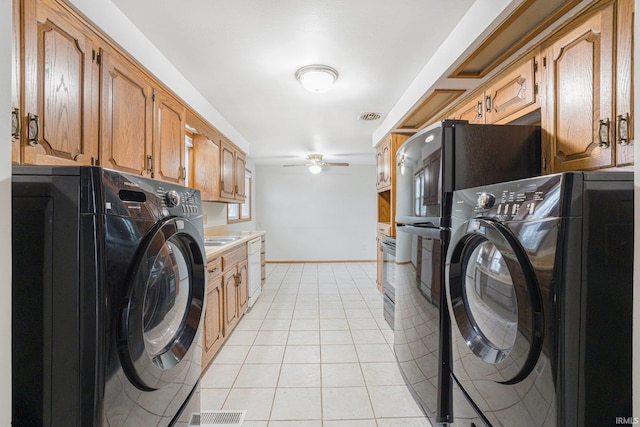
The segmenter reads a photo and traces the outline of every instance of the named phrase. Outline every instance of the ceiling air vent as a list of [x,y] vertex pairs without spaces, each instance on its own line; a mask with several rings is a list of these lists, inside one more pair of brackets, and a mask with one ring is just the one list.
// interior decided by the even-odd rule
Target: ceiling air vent
[[360,114],[359,119],[359,120],[366,121],[373,121],[377,120],[381,118],[381,114],[376,112],[364,112]]

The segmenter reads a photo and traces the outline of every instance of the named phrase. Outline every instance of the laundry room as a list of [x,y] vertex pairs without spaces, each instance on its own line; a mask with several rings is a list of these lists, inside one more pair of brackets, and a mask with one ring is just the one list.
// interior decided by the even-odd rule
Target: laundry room
[[6,82],[0,101],[8,109],[0,130],[9,140],[0,153],[0,202],[9,207],[0,214],[0,268],[5,274],[0,312],[0,342],[12,350],[0,353],[0,423],[17,426],[203,426],[272,427],[592,426],[634,424],[640,416],[640,314],[634,265],[640,251],[635,229],[635,91],[637,26],[633,13],[640,0],[438,0],[279,2],[240,1],[8,0],[0,3],[0,81]]

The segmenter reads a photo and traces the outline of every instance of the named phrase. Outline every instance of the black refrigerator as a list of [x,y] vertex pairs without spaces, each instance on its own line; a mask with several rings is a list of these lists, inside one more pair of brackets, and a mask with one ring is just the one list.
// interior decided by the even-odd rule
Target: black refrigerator
[[465,121],[446,120],[435,124],[413,135],[397,150],[396,192],[396,253],[394,350],[401,372],[415,399],[432,422],[449,422],[452,402],[452,384],[449,370],[451,346],[448,315],[446,311],[446,300],[444,281],[444,267],[450,234],[453,191],[483,185],[537,176],[541,173],[541,134],[539,125],[493,125],[471,124]]

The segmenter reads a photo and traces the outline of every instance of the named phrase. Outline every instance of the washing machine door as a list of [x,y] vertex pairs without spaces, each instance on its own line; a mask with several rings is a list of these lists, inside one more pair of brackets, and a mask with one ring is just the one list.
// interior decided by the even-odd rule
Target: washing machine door
[[452,236],[448,261],[447,297],[452,320],[452,327],[457,327],[469,351],[479,359],[486,378],[498,379],[500,383],[513,384],[523,380],[533,369],[542,349],[544,324],[540,294],[535,274],[526,253],[512,232],[504,224],[492,219],[477,218],[466,222]]
[[157,224],[148,234],[138,251],[129,285],[129,291],[121,315],[118,343],[123,366],[130,380],[144,391],[158,389],[171,382],[182,372],[181,363],[193,357],[203,313],[205,291],[206,287],[204,259],[201,238],[195,226],[187,220],[173,217],[165,219]]

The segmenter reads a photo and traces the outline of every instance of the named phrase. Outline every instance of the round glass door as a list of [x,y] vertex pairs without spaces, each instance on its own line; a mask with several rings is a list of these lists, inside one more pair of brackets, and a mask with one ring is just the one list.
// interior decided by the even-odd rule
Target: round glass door
[[541,349],[543,328],[539,293],[535,276],[526,254],[517,241],[504,225],[488,219],[474,219],[461,228],[452,241],[452,250],[450,254],[448,292],[453,318],[467,346],[475,356],[498,370],[506,383],[516,382],[524,378],[533,367]]
[[133,381],[142,389],[157,389],[171,381],[178,372],[178,366],[196,342],[197,332],[202,319],[205,287],[204,261],[197,231],[189,221],[173,218],[159,225],[150,233],[137,258],[126,307],[122,311],[121,340],[127,343],[121,347],[123,363]]

